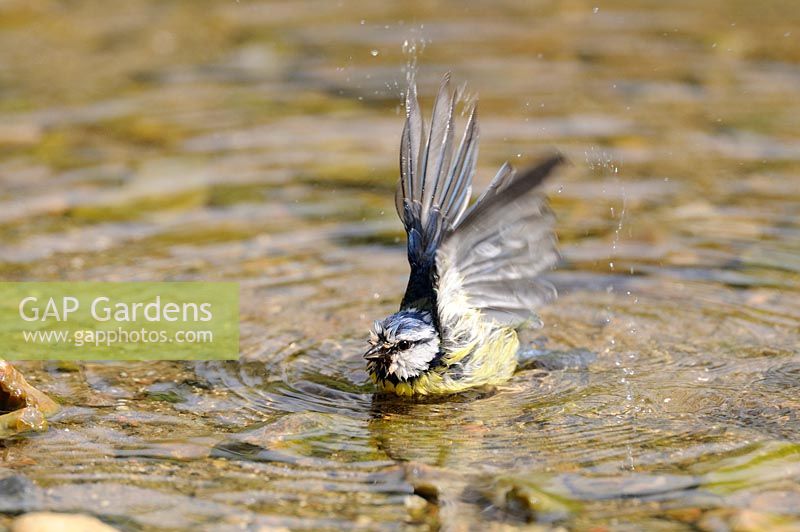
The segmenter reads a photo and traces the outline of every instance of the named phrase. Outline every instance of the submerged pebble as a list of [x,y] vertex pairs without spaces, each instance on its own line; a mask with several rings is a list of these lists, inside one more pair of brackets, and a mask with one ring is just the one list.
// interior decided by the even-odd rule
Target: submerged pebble
[[106,524],[94,517],[88,515],[45,512],[37,512],[24,515],[17,518],[11,523],[11,532],[115,532],[118,530]]
[[47,426],[46,417],[55,414],[59,409],[58,405],[45,394],[30,385],[19,371],[6,361],[0,360],[0,414],[0,438],[31,430],[36,431],[46,430]]

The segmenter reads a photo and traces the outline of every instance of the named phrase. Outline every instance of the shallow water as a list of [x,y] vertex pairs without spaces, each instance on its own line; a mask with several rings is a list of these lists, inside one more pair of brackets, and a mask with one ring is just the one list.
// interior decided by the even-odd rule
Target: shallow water
[[[361,5],[355,2],[146,2],[6,1],[0,3],[0,268],[4,280],[240,280],[242,357],[239,363],[23,363],[26,377],[65,405],[48,432],[5,442],[0,526],[18,512],[38,509],[91,512],[121,529],[358,528],[481,528],[494,525],[613,529],[760,530],[800,523],[800,43],[800,12],[789,2],[586,2],[474,5]],[[562,297],[542,312],[545,328],[525,333],[524,363],[511,382],[499,389],[416,403],[374,396],[360,356],[370,322],[396,309],[407,275],[401,228],[393,209],[404,66],[417,56],[423,107],[446,69],[480,95],[482,146],[478,180],[484,184],[506,158],[519,167],[557,147],[574,163],[549,185],[565,261],[551,276]]]

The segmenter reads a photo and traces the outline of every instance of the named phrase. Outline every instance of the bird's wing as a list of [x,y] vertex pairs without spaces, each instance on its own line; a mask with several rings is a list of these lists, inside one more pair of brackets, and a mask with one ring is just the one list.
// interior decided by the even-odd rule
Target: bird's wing
[[478,310],[484,317],[507,325],[516,326],[526,322],[541,325],[535,312],[536,308],[555,297],[555,287],[536,277],[543,271],[555,265],[559,258],[553,231],[554,217],[540,188],[540,184],[564,159],[559,155],[555,155],[536,166],[516,175],[507,164],[503,166],[487,189],[458,222],[453,229],[445,234],[437,254],[437,276],[439,280],[437,308],[440,324],[452,323],[470,309]]
[[471,184],[477,159],[478,131],[474,105],[467,108],[468,122],[459,146],[454,148],[454,111],[459,97],[451,91],[449,73],[444,77],[435,102],[428,136],[420,111],[414,82],[410,82],[406,95],[406,120],[401,140],[400,161],[400,176],[395,199],[398,214],[403,222],[408,238],[408,258],[411,268],[409,282],[400,309],[413,308],[430,311],[436,317],[436,253],[444,236],[454,229],[465,212],[471,193]]

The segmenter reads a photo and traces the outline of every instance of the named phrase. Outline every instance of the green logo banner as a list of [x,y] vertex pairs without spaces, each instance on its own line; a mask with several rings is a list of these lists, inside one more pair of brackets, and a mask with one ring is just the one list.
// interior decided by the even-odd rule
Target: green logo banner
[[239,357],[239,288],[237,283],[223,282],[0,282],[0,359],[13,360],[233,360]]

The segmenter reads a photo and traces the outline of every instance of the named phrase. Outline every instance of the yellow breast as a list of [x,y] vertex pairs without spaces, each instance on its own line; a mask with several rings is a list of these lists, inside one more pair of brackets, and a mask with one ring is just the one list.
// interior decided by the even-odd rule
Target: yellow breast
[[408,381],[395,384],[390,381],[379,379],[373,374],[371,376],[381,392],[393,392],[401,396],[444,394],[457,393],[473,387],[502,384],[511,377],[516,367],[516,355],[519,345],[516,331],[510,328],[498,328],[493,331],[482,344],[472,344],[445,354],[442,360],[444,364]]

